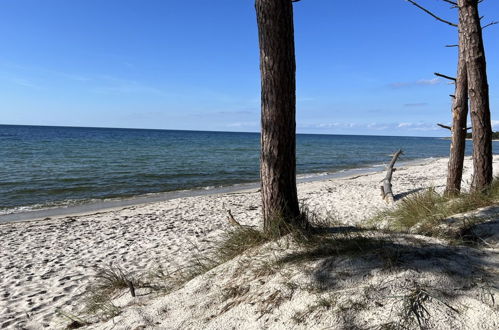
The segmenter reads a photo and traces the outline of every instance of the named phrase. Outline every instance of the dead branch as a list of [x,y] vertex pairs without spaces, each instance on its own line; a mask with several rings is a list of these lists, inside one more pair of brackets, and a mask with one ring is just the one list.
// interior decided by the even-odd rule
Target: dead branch
[[499,23],[498,21],[494,21],[490,23],[489,23],[482,27],[482,30],[488,27]]
[[449,126],[443,124],[437,123],[437,127],[438,126],[445,129],[452,130],[452,128],[453,127]]
[[127,284],[130,291],[130,293],[132,297],[136,297],[135,288],[134,283],[131,281],[127,279],[126,280],[126,284]]
[[241,224],[237,221],[235,219],[232,214],[230,209],[227,210],[228,215],[227,219],[230,224],[232,225],[241,226]]
[[[441,127],[445,129],[452,130],[452,128],[453,127],[449,126],[439,123],[437,123],[437,126]],[[467,128],[463,128],[463,130],[469,130],[473,128],[471,127],[465,127]]]
[[451,80],[455,82],[456,80],[456,78],[449,76],[439,73],[435,72],[434,75],[438,77],[441,77],[446,79]]
[[392,203],[394,202],[394,198],[392,190],[392,186],[391,182],[393,173],[396,169],[394,167],[395,163],[400,155],[404,154],[403,153],[402,149],[399,149],[393,156],[391,161],[387,169],[387,173],[385,177],[382,182],[384,183],[381,187],[382,197],[387,203]]
[[456,24],[441,18],[427,9],[420,5],[416,2],[412,0],[406,0],[415,6],[431,16],[439,21],[455,27],[459,26]]

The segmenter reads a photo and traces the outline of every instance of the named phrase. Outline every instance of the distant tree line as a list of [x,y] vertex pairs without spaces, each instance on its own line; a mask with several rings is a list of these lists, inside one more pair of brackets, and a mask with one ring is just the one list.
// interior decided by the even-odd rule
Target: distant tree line
[[[492,135],[492,139],[497,140],[499,140],[499,132],[493,132]],[[472,133],[470,132],[466,134],[466,138],[468,139],[472,139]]]

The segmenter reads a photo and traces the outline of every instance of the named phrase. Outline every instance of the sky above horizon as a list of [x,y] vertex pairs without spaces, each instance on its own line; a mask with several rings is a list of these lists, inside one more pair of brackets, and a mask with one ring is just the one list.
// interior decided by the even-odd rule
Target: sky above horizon
[[[258,132],[260,127],[260,88],[258,40],[254,0],[104,0],[0,0],[0,124],[112,127]],[[443,47],[457,42],[456,28],[438,22],[404,0],[354,1],[303,0],[294,4],[297,71],[297,131],[301,133],[436,136],[447,136],[449,132],[436,126],[436,122],[449,124],[451,120],[451,102],[454,86],[434,76],[433,71],[456,76],[457,49]],[[499,105],[499,24],[484,29],[493,127],[499,131],[499,115],[494,111]],[[419,0],[421,4],[452,21],[457,21],[457,11],[441,0]],[[499,1],[487,0],[480,7],[484,24],[499,19]]]

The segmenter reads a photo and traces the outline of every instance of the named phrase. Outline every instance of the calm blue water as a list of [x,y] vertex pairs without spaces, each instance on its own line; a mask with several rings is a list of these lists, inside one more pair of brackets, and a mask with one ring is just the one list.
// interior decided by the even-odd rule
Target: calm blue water
[[[0,213],[9,213],[17,210],[79,203],[90,200],[133,196],[150,193],[230,185],[238,183],[259,181],[259,133],[245,133],[92,128],[79,128],[0,125]],[[297,136],[297,169],[300,174],[311,173],[332,172],[384,163],[389,160],[388,155],[401,148],[406,152],[403,160],[447,156],[449,151],[449,141],[436,138],[358,136],[324,135],[302,135]]]

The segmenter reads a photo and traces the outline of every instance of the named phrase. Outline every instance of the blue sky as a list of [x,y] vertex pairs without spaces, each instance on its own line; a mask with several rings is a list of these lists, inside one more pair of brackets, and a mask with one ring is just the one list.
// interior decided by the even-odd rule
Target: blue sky
[[[0,124],[15,124],[151,128],[236,131],[259,131],[260,92],[257,27],[253,0],[0,0]],[[455,76],[457,55],[455,48],[444,48],[446,44],[457,43],[457,30],[438,22],[403,0],[353,0],[349,1],[304,0],[294,5],[297,66],[297,131],[304,133],[438,136],[449,134],[436,126],[437,122],[450,123],[450,95],[454,87],[432,75],[436,71]],[[499,24],[484,30],[487,55],[492,117],[495,129],[499,129],[499,115],[494,110],[499,108]],[[457,13],[441,0],[419,0],[422,4],[455,22]],[[487,0],[480,7],[485,22],[499,19],[499,1]]]

